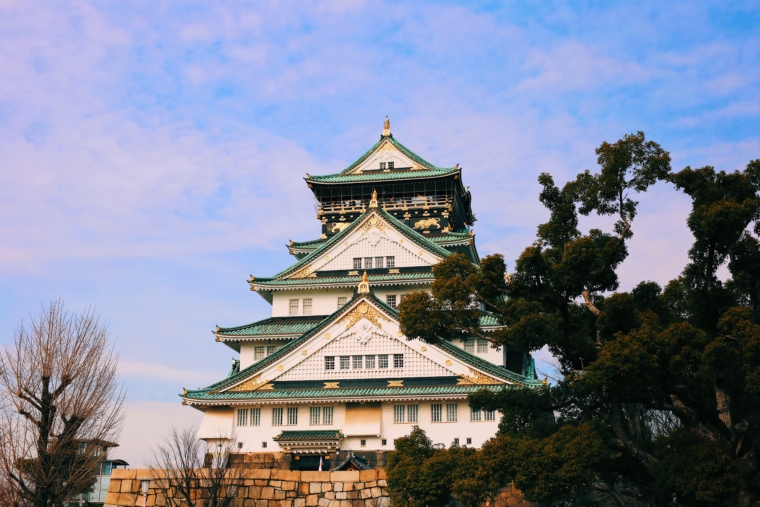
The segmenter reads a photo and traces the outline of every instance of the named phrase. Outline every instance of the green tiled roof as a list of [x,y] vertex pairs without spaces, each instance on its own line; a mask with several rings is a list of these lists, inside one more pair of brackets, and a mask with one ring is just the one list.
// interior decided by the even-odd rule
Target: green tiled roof
[[281,431],[281,433],[272,439],[276,441],[314,441],[337,440],[341,440],[344,436],[340,430],[321,430],[317,431]]
[[325,242],[325,239],[321,238],[300,242],[292,242],[292,244],[286,246],[296,248],[314,248],[319,246],[320,244]]
[[[321,277],[298,278],[296,279],[274,280],[270,279],[254,280],[254,285],[259,286],[271,286],[275,287],[280,286],[305,285],[331,284],[350,283],[358,286],[361,276],[351,276]],[[370,285],[385,282],[415,280],[423,280],[434,279],[432,273],[429,272],[425,273],[408,273],[390,274],[368,275]]]
[[232,401],[255,400],[316,398],[345,398],[411,396],[421,396],[466,395],[484,389],[495,391],[511,387],[507,385],[455,385],[453,386],[397,387],[368,388],[356,389],[322,389],[300,390],[262,390],[250,392],[225,392],[221,393],[204,390],[198,390],[188,391],[183,397],[189,400],[208,401]]
[[482,312],[480,319],[480,327],[488,327],[499,326],[504,325],[500,323],[497,315],[490,312]]
[[230,336],[285,335],[300,335],[307,332],[320,322],[325,317],[319,316],[297,317],[274,317],[237,327],[221,328],[216,332],[217,335]]

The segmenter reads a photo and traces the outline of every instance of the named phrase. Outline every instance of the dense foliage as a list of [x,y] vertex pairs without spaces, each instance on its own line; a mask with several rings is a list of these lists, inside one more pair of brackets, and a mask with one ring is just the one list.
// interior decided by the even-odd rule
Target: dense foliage
[[[530,499],[544,503],[617,505],[748,506],[759,498],[758,433],[760,426],[760,230],[760,161],[752,161],[744,170],[728,173],[708,167],[670,172],[670,155],[640,133],[598,147],[599,174],[583,173],[559,189],[549,174],[540,175],[541,201],[550,211],[550,220],[538,227],[538,239],[522,252],[510,276],[501,256],[493,254],[474,266],[464,255],[452,255],[435,267],[432,294],[416,292],[400,304],[403,334],[430,342],[477,335],[501,346],[534,351],[546,346],[560,363],[561,377],[551,388],[506,390],[496,393],[483,391],[469,397],[472,408],[502,411],[499,434],[480,450],[436,449],[419,431],[399,441],[389,465],[390,488],[401,505],[437,505],[435,495],[455,494],[466,505],[476,505],[480,498],[468,492],[479,491],[487,495],[512,482]],[[629,292],[618,293],[617,267],[625,260],[638,204],[629,195],[645,191],[657,181],[669,181],[693,200],[687,224],[695,237],[683,275],[663,287],[645,280]],[[610,232],[593,229],[583,235],[578,229],[579,214],[616,215],[617,221]],[[498,315],[505,329],[485,334],[477,325],[482,306]],[[452,464],[441,481],[434,467],[439,461]],[[723,282],[717,277],[719,268],[726,267],[731,278]]]

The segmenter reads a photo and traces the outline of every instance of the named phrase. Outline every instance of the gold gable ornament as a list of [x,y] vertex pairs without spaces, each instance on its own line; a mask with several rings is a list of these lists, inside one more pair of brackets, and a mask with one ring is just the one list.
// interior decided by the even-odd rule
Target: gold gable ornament
[[358,294],[366,294],[370,293],[370,289],[369,285],[368,276],[366,271],[365,270],[360,282],[358,288]]
[[248,379],[242,383],[236,386],[229,390],[229,392],[248,392],[257,390],[259,387],[264,386],[269,383],[269,379],[261,379],[261,374],[255,376]]
[[386,114],[386,117],[383,128],[383,132],[382,136],[385,137],[391,136],[390,125],[389,117]]

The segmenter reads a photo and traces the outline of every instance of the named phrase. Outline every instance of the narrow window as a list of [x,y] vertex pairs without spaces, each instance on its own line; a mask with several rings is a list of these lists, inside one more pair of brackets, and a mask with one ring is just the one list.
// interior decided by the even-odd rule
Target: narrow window
[[320,407],[310,407],[310,425],[314,426],[320,424],[320,419],[321,411]]
[[403,368],[404,366],[404,358],[403,354],[394,354],[393,357],[393,367],[396,368]]
[[487,353],[488,351],[488,343],[486,340],[478,338],[477,341],[477,349],[478,353]]
[[386,266],[387,268],[391,268],[395,267],[395,256],[387,256],[386,259]]
[[277,347],[275,346],[267,346],[267,356],[272,355],[277,349]]
[[394,423],[404,423],[405,421],[405,406],[403,405],[394,405]]
[[262,448],[266,449],[267,447],[267,442],[265,441],[263,442],[262,443]]
[[299,301],[299,299],[290,299],[289,302],[289,315],[293,316],[294,315],[298,315]]
[[253,426],[260,426],[261,420],[261,409],[259,408],[254,408],[250,409],[250,425]]
[[273,408],[272,411],[272,426],[282,426],[283,422],[283,409],[281,408]]
[[254,349],[254,361],[259,361],[265,357],[266,349],[264,346],[256,346]]
[[408,405],[407,408],[407,422],[412,423],[417,423],[418,421],[418,405]]
[[237,410],[238,414],[237,425],[240,426],[247,426],[248,424],[248,409],[239,409]]
[[466,439],[466,443],[469,444],[467,445],[472,444],[472,438],[469,437]]
[[323,420],[322,424],[325,425],[332,425],[333,421],[334,407],[324,407],[323,410]]
[[363,367],[363,356],[353,356],[353,363],[352,365],[353,369],[362,369]]
[[447,421],[450,422],[457,422],[458,410],[458,405],[456,404],[447,404]]
[[460,442],[459,439],[460,438],[454,438],[454,440],[453,444],[458,446]]
[[384,261],[384,257],[375,257],[375,267],[378,268],[383,268]]
[[340,369],[342,370],[346,370],[350,368],[350,356],[340,356]]
[[495,411],[485,411],[485,420],[488,421],[495,421],[496,417],[495,416]]
[[389,366],[388,357],[390,357],[387,354],[383,355],[378,355],[378,368],[383,369],[387,369]]
[[393,170],[394,168],[395,162],[391,161],[389,161],[388,164],[388,168],[389,170]]
[[396,308],[397,305],[396,300],[396,295],[387,295],[386,297],[386,301],[388,305],[394,308]]
[[364,258],[364,268],[367,269],[372,269],[373,267],[373,258],[371,257],[368,257]]
[[431,407],[431,421],[435,423],[438,422],[442,422],[442,404],[432,404]]
[[353,268],[356,269],[361,269],[362,267],[362,258],[353,258]]
[[463,340],[464,344],[464,349],[466,352],[473,353],[475,352],[474,341],[473,339],[465,339]]
[[325,370],[335,370],[335,357],[333,356],[325,356]]
[[360,446],[362,447],[366,447],[366,441],[365,439],[361,439],[360,442]]
[[376,363],[375,359],[375,355],[369,355],[365,356],[365,369],[375,369],[375,363]]
[[387,440],[386,439],[382,439],[381,441],[381,445],[384,446],[388,445],[387,444]]
[[303,303],[303,315],[312,315],[312,298],[304,298]]
[[381,170],[385,170],[386,168],[386,162],[380,162],[379,165]]
[[288,425],[297,425],[298,423],[298,407],[289,407],[287,412],[288,414]]
[[482,419],[482,412],[479,410],[475,410],[471,408],[471,421],[476,422],[481,421]]
[[347,297],[343,296],[344,297],[338,297],[337,300],[337,309],[341,309],[342,307],[346,305],[347,301]]

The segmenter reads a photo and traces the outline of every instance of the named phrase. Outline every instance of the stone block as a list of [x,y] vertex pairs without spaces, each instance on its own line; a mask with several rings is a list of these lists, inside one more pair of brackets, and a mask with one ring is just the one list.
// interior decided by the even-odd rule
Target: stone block
[[243,477],[254,479],[263,479],[267,480],[270,479],[271,473],[271,469],[254,469],[250,470],[246,470]]
[[309,483],[309,493],[312,494],[316,493],[320,493],[322,492],[321,483],[317,482],[311,482],[313,483]]
[[340,507],[340,501],[338,500],[332,500],[329,505],[329,507]]
[[305,498],[296,498],[293,502],[293,507],[305,507],[305,502],[306,502]]
[[371,498],[371,489],[364,489],[360,492],[361,494],[361,498],[364,499]]
[[274,499],[277,500],[284,500],[286,497],[285,491],[284,491],[280,489],[275,489],[275,494]]
[[331,499],[325,498],[320,498],[318,501],[318,506],[321,507],[328,507],[331,501]]
[[377,486],[382,487],[387,487],[387,480],[383,479],[377,481]]
[[377,471],[377,480],[384,479],[382,480],[387,479],[387,475],[386,470],[382,469],[378,470]]
[[344,484],[339,482],[333,484],[333,490],[337,492],[339,491],[343,491]]
[[122,493],[127,493],[132,491],[132,481],[130,480],[123,480],[122,482],[121,480],[120,490],[118,490]]
[[270,487],[263,487],[261,493],[261,498],[269,500],[274,498],[274,488]]
[[351,482],[346,482],[343,487],[343,491],[351,491],[355,489],[355,483]]
[[258,486],[249,486],[248,489],[247,494],[248,498],[255,499],[260,499],[261,497],[261,493],[262,487]]
[[377,481],[369,481],[364,484],[365,489],[366,488],[370,488],[378,486],[377,485]]
[[257,506],[255,507],[268,507],[268,501],[266,500],[257,500],[255,505]]
[[371,488],[372,496],[373,498],[377,498],[383,496],[383,494],[381,488],[377,487],[373,488]]
[[318,496],[316,495],[310,495],[306,497],[306,501],[305,506],[310,507],[317,506],[318,502]]
[[281,488],[285,491],[290,491],[295,490],[296,484],[295,482],[291,481],[282,481],[282,483]]
[[297,471],[283,470],[272,470],[271,478],[276,480],[289,481],[295,481],[293,482],[301,481],[301,472]]
[[358,482],[360,479],[360,471],[339,471],[337,472],[331,472],[331,478],[332,482]]
[[335,494],[335,498],[339,500],[347,499],[347,493],[345,492],[336,492]]
[[353,502],[349,500],[344,500],[340,502],[340,507],[353,507]]
[[136,479],[138,469],[113,469],[111,479]]
[[368,470],[364,471],[360,471],[360,479],[362,482],[373,481],[377,479],[377,471],[375,470]]
[[265,479],[257,479],[254,481],[256,486],[262,486],[260,487],[267,486],[268,486],[269,482],[269,480]]
[[300,483],[298,490],[299,491],[301,495],[305,496],[309,494],[309,483]]
[[323,493],[323,497],[329,499],[335,499],[335,497],[336,493],[331,491],[329,492],[327,492]]
[[328,482],[324,482],[322,483],[321,484],[321,488],[322,492],[327,492],[332,491],[333,487],[332,483]]
[[269,485],[275,488],[281,488],[282,486],[282,481],[278,480],[270,480]]
[[326,471],[321,472],[315,471],[302,471],[301,474],[301,481],[306,482],[330,482],[330,472]]

